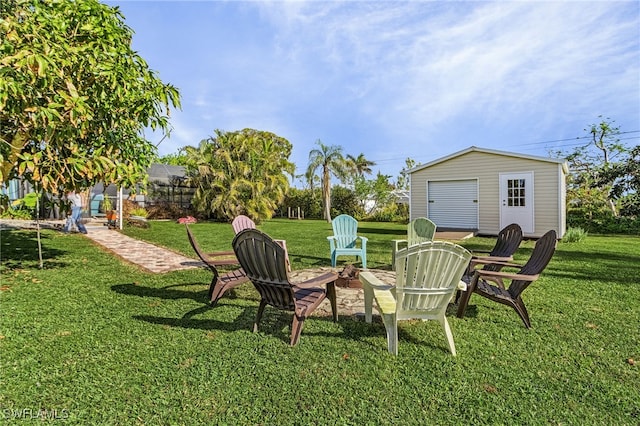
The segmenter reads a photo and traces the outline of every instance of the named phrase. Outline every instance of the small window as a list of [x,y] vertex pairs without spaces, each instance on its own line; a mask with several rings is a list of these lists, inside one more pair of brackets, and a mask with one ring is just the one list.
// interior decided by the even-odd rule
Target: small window
[[508,193],[507,199],[509,207],[525,207],[525,179],[510,179],[507,181]]

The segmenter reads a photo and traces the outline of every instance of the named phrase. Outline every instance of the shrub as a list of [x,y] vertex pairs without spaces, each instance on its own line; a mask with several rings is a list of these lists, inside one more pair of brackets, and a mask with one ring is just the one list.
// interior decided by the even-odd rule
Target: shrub
[[331,197],[331,216],[333,218],[341,214],[347,214],[359,220],[364,217],[364,211],[358,199],[357,194],[353,190],[340,186],[336,186],[332,188]]
[[163,202],[147,207],[146,209],[148,213],[147,218],[152,219],[169,219],[176,220],[181,217],[194,214],[191,210],[183,209],[176,203]]
[[142,207],[137,207],[130,210],[129,213],[130,216],[137,216],[146,218],[148,215],[148,213],[146,209]]
[[562,242],[570,243],[582,241],[586,237],[588,233],[583,229],[578,227],[576,228],[568,228],[565,234],[562,239]]

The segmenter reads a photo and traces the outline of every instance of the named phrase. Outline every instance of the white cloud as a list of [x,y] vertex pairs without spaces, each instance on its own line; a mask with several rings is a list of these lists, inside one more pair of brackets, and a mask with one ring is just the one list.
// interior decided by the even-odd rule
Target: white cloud
[[[160,149],[198,142],[216,129],[229,130],[253,127],[278,133],[293,142],[295,160],[302,169],[316,139],[326,143],[343,145],[348,153],[362,153],[387,165],[394,159],[394,176],[408,157],[446,155],[472,144],[505,150],[509,143],[547,140],[576,135],[601,113],[629,123],[626,130],[640,129],[640,4],[636,2],[554,2],[512,1],[508,2],[348,1],[286,1],[280,2],[219,2],[153,3],[153,13],[135,3],[121,3],[138,11],[144,26],[135,25],[143,56],[182,90],[184,111],[173,115],[174,134]],[[144,21],[161,17],[164,21]]]

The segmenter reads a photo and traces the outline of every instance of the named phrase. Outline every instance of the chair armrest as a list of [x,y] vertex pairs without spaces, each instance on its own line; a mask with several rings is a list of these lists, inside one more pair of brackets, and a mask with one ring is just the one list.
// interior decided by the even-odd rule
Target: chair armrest
[[[469,264],[476,265],[482,264],[483,265],[490,264],[499,265],[505,267],[522,268],[523,265],[510,262],[508,258],[495,258],[497,260],[490,260],[494,258],[483,258],[481,259],[472,259]],[[498,259],[506,259],[508,260],[502,261]]]
[[330,244],[330,250],[332,253],[335,249],[336,245],[336,237],[333,235],[326,237]]
[[357,236],[361,241],[363,251],[365,248],[366,250],[366,246],[368,239],[368,238],[363,236]]
[[513,256],[504,257],[496,256],[480,256],[472,255],[472,261],[477,261],[484,260],[493,261],[491,260],[503,262],[508,262],[513,260]]
[[369,271],[361,271],[359,275],[359,279],[363,285],[368,285],[372,288],[376,290],[389,290],[395,287],[394,285],[386,284],[383,282]]
[[392,242],[394,245],[394,252],[399,250],[401,244],[407,244],[408,246],[408,240],[404,239],[399,239],[401,240],[392,240]]
[[488,254],[492,252],[491,251],[485,250],[473,250],[472,252],[471,250],[472,256],[476,256],[476,253]]
[[479,277],[488,278],[508,279],[515,280],[534,281],[539,278],[539,274],[531,275],[517,274],[499,271],[494,271],[476,270],[475,272]]
[[295,287],[302,288],[317,287],[325,285],[334,282],[338,279],[338,272],[328,272],[313,278],[307,280],[302,282],[293,284]]

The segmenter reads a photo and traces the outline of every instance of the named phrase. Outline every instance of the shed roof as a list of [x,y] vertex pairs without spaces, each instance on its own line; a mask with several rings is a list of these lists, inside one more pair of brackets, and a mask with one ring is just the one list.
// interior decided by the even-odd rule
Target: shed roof
[[522,154],[504,151],[488,149],[472,146],[465,149],[435,160],[428,163],[417,166],[409,170],[409,173],[413,173],[435,165],[472,152],[477,152],[524,159],[560,164],[564,172],[568,174],[568,167],[566,161],[562,159]]

